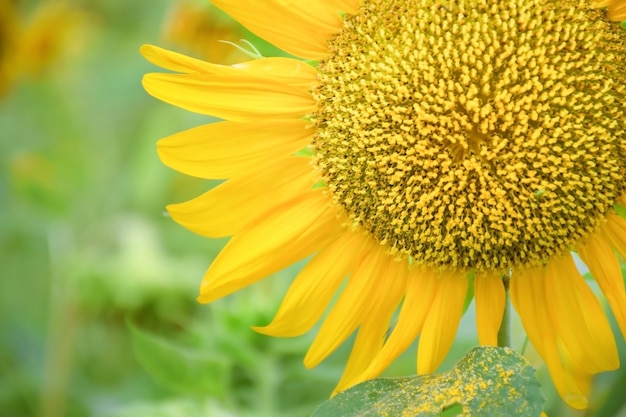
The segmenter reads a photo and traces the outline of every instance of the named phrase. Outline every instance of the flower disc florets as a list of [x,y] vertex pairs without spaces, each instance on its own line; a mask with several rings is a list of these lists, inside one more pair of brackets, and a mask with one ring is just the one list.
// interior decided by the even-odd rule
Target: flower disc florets
[[359,13],[346,17],[342,31],[330,44],[330,55],[319,64],[320,80],[313,94],[319,106],[314,116],[316,129],[314,161],[336,204],[348,215],[354,226],[365,230],[394,252],[410,256],[417,263],[439,267],[464,267],[487,271],[542,264],[546,258],[566,252],[599,226],[623,192],[625,172],[626,69],[625,38],[619,27],[605,19],[602,11],[590,9],[586,1],[498,0],[449,1],[378,0],[365,2]]

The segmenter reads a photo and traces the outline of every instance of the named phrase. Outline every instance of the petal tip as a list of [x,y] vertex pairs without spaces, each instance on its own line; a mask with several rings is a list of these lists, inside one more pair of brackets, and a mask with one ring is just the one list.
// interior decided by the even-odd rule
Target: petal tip
[[572,408],[580,410],[588,408],[589,404],[588,399],[584,395],[575,393],[571,393],[564,396],[564,401]]
[[145,57],[146,57],[146,54],[149,54],[152,49],[153,51],[154,46],[149,44],[142,44],[139,49],[140,54]]
[[206,295],[201,292],[196,299],[197,302],[201,304],[207,304],[211,302]]

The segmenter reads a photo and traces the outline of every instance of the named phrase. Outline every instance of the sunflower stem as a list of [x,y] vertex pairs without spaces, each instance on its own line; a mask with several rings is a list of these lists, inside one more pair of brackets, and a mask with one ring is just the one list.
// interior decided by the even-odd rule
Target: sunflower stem
[[511,347],[511,329],[510,308],[509,285],[510,276],[505,274],[502,279],[503,284],[505,291],[505,303],[503,315],[501,324],[498,333],[497,337],[498,347]]

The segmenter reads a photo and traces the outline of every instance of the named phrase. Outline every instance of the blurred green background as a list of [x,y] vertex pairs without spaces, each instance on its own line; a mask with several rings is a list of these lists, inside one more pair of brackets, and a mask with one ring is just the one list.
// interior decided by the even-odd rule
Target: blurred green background
[[[163,166],[156,157],[156,139],[212,120],[177,109],[150,98],[140,86],[143,73],[160,70],[144,61],[137,50],[142,43],[153,43],[223,64],[245,59],[235,48],[217,41],[248,39],[266,56],[282,54],[246,31],[204,0],[122,0],[26,1],[0,0],[0,406],[0,417],[40,416],[45,417],[111,416],[116,417],[307,416],[330,394],[342,371],[350,347],[343,347],[315,370],[306,370],[301,362],[314,334],[292,339],[274,339],[254,333],[249,326],[269,323],[290,281],[301,265],[295,265],[252,287],[205,307],[194,302],[203,272],[226,240],[206,240],[176,225],[165,215],[164,205],[195,197],[216,184],[180,175]],[[538,373],[546,383],[547,410],[554,416],[618,415],[624,401],[625,371],[603,375],[596,386],[592,411],[576,413],[563,408],[543,370]],[[444,367],[449,367],[476,342],[471,307]],[[386,374],[403,375],[414,373],[414,346]],[[516,348],[524,344],[520,325],[515,321]],[[623,359],[626,350],[618,331]]]

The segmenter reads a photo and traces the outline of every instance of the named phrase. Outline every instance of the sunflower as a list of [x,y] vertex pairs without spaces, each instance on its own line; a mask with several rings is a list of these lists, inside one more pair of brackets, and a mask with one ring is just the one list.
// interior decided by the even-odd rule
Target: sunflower
[[246,58],[245,54],[228,43],[236,41],[244,36],[238,25],[221,11],[211,4],[206,2],[200,3],[184,0],[173,3],[163,27],[163,37],[165,42],[180,47],[197,54],[201,57],[214,63],[227,64],[238,62]]
[[27,17],[21,13],[17,2],[13,0],[0,0],[0,98],[9,92],[12,86],[24,78],[41,76],[63,55],[76,45],[76,32],[86,19],[86,15],[63,1],[49,1],[38,4],[32,15]]
[[626,296],[618,256],[626,257],[626,221],[618,214],[625,204],[626,144],[626,58],[623,31],[615,21],[625,17],[626,1],[532,0],[497,1],[319,0],[300,2],[281,0],[212,0],[217,6],[255,33],[298,58],[263,58],[231,66],[216,65],[151,46],[141,47],[146,59],[176,74],[146,74],[143,87],[154,97],[187,110],[224,119],[161,139],[158,148],[163,163],[190,176],[228,180],[195,200],[167,206],[174,221],[207,237],[233,236],[204,275],[198,300],[205,304],[237,291],[297,261],[311,257],[289,289],[271,324],[254,329],[266,335],[289,337],[304,334],[327,313],[304,360],[307,367],[316,366],[356,331],[356,338],[337,391],[378,375],[418,337],[417,373],[435,372],[454,341],[469,284],[474,286],[479,343],[495,346],[506,300],[505,282],[530,340],[545,361],[559,394],[572,407],[585,408],[592,375],[619,367],[615,339],[600,303],[576,268],[572,253],[577,251],[605,295],[622,331],[626,336]]
[[15,78],[15,72],[13,62],[13,57],[15,50],[15,46],[18,33],[18,24],[19,20],[16,8],[12,2],[4,1],[0,1],[0,97],[2,97],[9,89]]
[[84,32],[79,35],[78,31],[85,29],[84,25],[87,16],[80,10],[65,1],[48,1],[40,3],[27,22],[24,22],[18,43],[19,51],[16,59],[19,66],[21,75],[32,76],[39,76],[46,72],[57,60],[77,46],[77,37],[84,36]]

